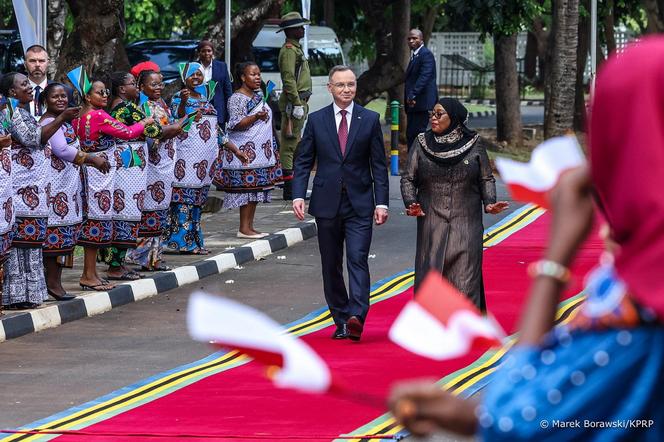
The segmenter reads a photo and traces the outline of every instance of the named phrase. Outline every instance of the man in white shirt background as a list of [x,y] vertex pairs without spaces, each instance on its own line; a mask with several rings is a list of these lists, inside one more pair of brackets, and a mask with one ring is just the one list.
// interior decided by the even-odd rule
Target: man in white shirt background
[[[24,57],[24,64],[27,72],[30,85],[33,89],[34,100],[29,105],[29,112],[38,120],[45,111],[39,103],[39,98],[42,92],[50,82],[47,78],[49,59],[46,49],[40,45],[32,45],[26,51]],[[74,101],[72,96],[73,92],[69,87],[64,86],[69,99],[70,106],[72,106]]]

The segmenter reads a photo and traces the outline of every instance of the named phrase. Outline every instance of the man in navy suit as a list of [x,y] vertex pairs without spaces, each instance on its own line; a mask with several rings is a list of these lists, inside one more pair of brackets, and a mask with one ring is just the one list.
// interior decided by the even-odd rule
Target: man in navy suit
[[[33,101],[29,103],[26,108],[35,118],[39,119],[46,110],[42,108],[39,98],[41,93],[51,81],[47,79],[47,73],[49,66],[49,59],[48,54],[45,48],[38,43],[29,47],[24,54],[24,65],[26,69],[30,85],[33,89]],[[72,89],[65,85],[65,91],[68,97],[69,106],[75,106]]]
[[[368,258],[372,235],[372,223],[384,224],[388,217],[389,187],[383,136],[378,114],[353,103],[357,86],[355,74],[346,66],[335,66],[329,73],[328,89],[333,97],[333,104],[311,114],[298,147],[294,165],[293,194],[293,210],[299,221],[304,219],[305,204],[304,200],[311,170],[317,159],[317,166],[308,212],[316,218],[325,298],[337,327],[332,338],[359,341],[369,308],[369,295],[370,281]],[[349,286],[347,291],[343,277],[344,241],[346,248],[346,258]]]
[[217,118],[219,126],[225,130],[225,124],[229,118],[227,107],[228,100],[233,92],[227,66],[224,62],[218,60],[214,60],[214,48],[212,42],[205,40],[199,41],[198,52],[199,62],[202,64],[204,73],[204,81],[207,82],[213,80],[217,82],[213,101],[213,105],[217,112]]
[[418,134],[426,130],[429,119],[428,111],[432,110],[438,99],[436,79],[436,66],[435,59],[431,51],[424,46],[422,31],[414,29],[409,32],[408,41],[411,52],[411,58],[406,71],[405,90],[405,95],[407,122],[407,141],[409,150]]

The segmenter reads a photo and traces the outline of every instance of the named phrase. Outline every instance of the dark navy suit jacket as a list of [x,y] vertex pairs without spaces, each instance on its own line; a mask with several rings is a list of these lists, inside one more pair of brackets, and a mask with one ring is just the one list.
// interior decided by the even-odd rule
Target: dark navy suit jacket
[[347,195],[357,215],[363,217],[372,216],[376,205],[389,205],[389,186],[383,138],[378,114],[355,104],[350,124],[345,155],[342,155],[338,139],[333,106],[331,105],[310,114],[301,140],[298,147],[294,165],[293,198],[305,198],[310,172],[317,159],[317,168],[313,183],[313,188],[309,206],[309,213],[315,217],[326,218],[335,218],[340,204],[342,188],[346,189]]
[[229,76],[227,67],[224,62],[217,60],[212,60],[212,80],[216,81],[217,84],[213,101],[213,105],[217,112],[217,117],[219,125],[223,128],[229,117],[227,107],[228,101],[233,92],[231,82]]
[[413,107],[406,106],[406,112],[421,112],[431,110],[438,100],[438,95],[436,81],[436,66],[435,59],[431,51],[423,45],[414,58],[410,61],[406,71],[405,90],[405,98],[406,102],[413,99],[417,102]]

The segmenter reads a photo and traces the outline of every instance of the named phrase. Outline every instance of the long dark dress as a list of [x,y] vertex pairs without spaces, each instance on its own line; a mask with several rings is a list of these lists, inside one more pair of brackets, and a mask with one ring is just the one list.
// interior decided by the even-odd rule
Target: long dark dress
[[475,143],[455,165],[444,165],[434,161],[423,152],[424,136],[419,136],[410,149],[407,167],[401,178],[401,192],[406,207],[415,202],[420,203],[425,216],[417,218],[417,240],[415,266],[415,290],[431,268],[436,269],[475,304],[481,311],[486,311],[482,273],[483,233],[482,214],[484,206],[496,202],[496,187],[486,150]]

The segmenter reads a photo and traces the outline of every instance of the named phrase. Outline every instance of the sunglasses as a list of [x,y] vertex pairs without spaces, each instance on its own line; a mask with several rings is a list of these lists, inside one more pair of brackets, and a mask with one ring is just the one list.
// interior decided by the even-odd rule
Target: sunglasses
[[99,91],[94,91],[94,92],[102,97],[109,97],[111,93],[109,89],[103,89]]
[[433,111],[429,111],[428,113],[430,118],[441,119],[445,116],[447,115],[447,113],[438,111],[438,112]]

